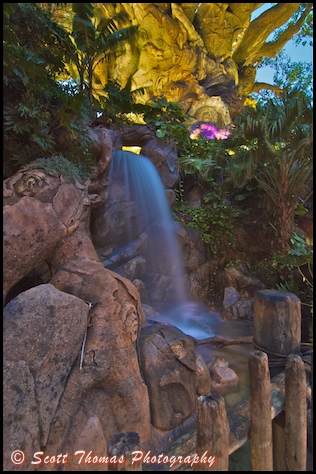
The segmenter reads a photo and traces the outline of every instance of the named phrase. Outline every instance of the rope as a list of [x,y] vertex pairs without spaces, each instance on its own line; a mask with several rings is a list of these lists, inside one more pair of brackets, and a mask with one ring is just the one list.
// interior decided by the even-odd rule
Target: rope
[[260,347],[253,339],[253,345],[256,349],[261,351],[267,353],[268,357],[268,363],[269,367],[285,367],[288,355],[289,354],[281,354],[276,352],[268,351],[267,349]]

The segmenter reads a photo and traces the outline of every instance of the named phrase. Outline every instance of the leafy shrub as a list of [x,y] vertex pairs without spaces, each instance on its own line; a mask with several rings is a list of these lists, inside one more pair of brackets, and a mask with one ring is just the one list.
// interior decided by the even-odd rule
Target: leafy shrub
[[[56,79],[56,74],[63,70],[62,56],[63,29],[49,18],[49,16],[34,4],[13,4],[10,8],[5,6],[6,18],[4,33],[3,56],[4,72],[3,76],[4,82],[4,178],[14,174],[19,168],[37,158],[62,153],[71,161],[78,163],[82,161],[86,163],[87,169],[92,166],[92,158],[87,149],[88,138],[83,123],[91,121],[91,112],[85,99],[77,94],[69,94]],[[73,139],[62,143],[56,139],[61,128],[67,129]]]
[[45,157],[36,159],[26,166],[30,169],[43,169],[46,173],[65,177],[66,182],[73,182],[84,180],[89,177],[86,173],[82,166],[80,167],[76,166],[61,155],[54,155],[47,158]]

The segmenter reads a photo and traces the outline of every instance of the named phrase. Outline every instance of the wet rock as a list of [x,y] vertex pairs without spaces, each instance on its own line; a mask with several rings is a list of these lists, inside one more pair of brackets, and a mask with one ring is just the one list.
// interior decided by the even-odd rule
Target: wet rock
[[[153,318],[155,319],[159,314],[154,308],[149,305],[142,303],[142,305],[141,306],[145,314],[146,318]],[[135,284],[134,281],[133,283]]]
[[238,291],[233,287],[229,287],[224,289],[224,293],[223,308],[224,309],[223,314],[223,318],[225,319],[231,315],[231,313],[235,316],[233,312],[233,306],[237,303],[240,298],[240,295]]
[[205,262],[205,263],[201,265],[190,273],[189,278],[190,294],[192,298],[197,300],[206,301],[209,294],[210,278],[210,266],[209,262]]
[[228,268],[219,273],[217,280],[217,285],[219,291],[223,291],[222,313],[223,319],[248,319],[253,317],[253,305],[255,292],[263,288],[263,284],[257,277],[252,274],[245,264],[239,264]]
[[254,304],[254,298],[242,298],[236,302],[233,306],[233,311],[234,317],[238,318],[239,319],[249,319],[253,318]]
[[133,283],[137,289],[140,295],[141,301],[147,301],[148,297],[148,295],[145,283],[141,280],[139,279],[135,279],[134,278]]
[[[115,248],[125,245],[128,240],[127,235],[127,215],[132,222],[137,221],[137,211],[135,203],[118,202],[110,204],[108,201],[96,209],[91,218],[91,234],[93,243],[96,249],[100,249],[109,244]],[[138,236],[136,232],[130,236],[130,240],[136,239]]]
[[254,298],[242,298],[239,293],[235,288],[230,287],[224,289],[224,297],[222,314],[222,318],[225,320],[249,319],[253,318],[254,306]]
[[217,281],[220,282],[222,287],[233,287],[240,293],[241,297],[246,296],[253,296],[256,291],[263,288],[263,283],[254,275],[250,271],[246,265],[241,263],[237,265],[227,268],[222,272],[218,275]]
[[153,163],[157,169],[165,188],[173,188],[177,182],[179,178],[177,165],[177,161],[178,157],[176,152],[171,148],[169,144],[165,143],[164,141],[157,138],[153,138],[142,147],[142,154],[150,159]]
[[239,391],[239,380],[237,374],[229,367],[229,363],[224,359],[219,357],[215,357],[212,361],[207,364],[211,377],[211,391],[224,395],[228,393]]
[[136,279],[141,279],[145,272],[146,266],[146,261],[144,257],[142,256],[137,256],[129,261],[123,265],[116,268],[115,267],[115,272],[119,274],[132,281]]

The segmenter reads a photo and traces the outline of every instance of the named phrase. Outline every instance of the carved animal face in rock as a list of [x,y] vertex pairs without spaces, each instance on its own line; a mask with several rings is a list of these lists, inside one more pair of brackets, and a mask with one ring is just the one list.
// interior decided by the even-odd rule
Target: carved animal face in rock
[[82,222],[88,222],[90,213],[90,203],[96,199],[95,195],[89,196],[87,192],[87,184],[76,183],[67,183],[63,177],[57,174],[49,174],[40,169],[33,169],[24,168],[11,177],[5,180],[3,184],[4,248],[4,287],[5,293],[39,264],[52,255],[59,241],[64,237],[73,233]]
[[180,425],[194,414],[196,407],[196,391],[198,384],[198,368],[196,362],[194,344],[178,328],[158,323],[141,329],[139,345],[141,357],[141,366],[145,382],[148,388],[151,408],[152,423],[155,428],[163,431],[173,429]]

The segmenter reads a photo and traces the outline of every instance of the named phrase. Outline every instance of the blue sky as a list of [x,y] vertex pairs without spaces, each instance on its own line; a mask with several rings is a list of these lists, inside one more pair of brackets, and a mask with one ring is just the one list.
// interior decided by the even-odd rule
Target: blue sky
[[[289,56],[291,61],[306,61],[313,62],[313,48],[307,44],[306,46],[298,45],[297,47],[291,39],[285,46],[282,51]],[[272,84],[273,82],[273,69],[269,67],[264,67],[257,70],[256,81],[260,82],[264,82]]]
[[[293,40],[290,40],[285,46],[282,51],[289,56],[291,61],[306,61],[313,62],[313,47],[307,44],[306,46],[300,45],[296,46]],[[263,67],[265,68],[258,69],[256,79],[258,82],[262,82],[273,83],[273,70],[268,67]],[[253,17],[257,17],[264,11],[271,7],[274,4],[267,3],[255,11]]]

